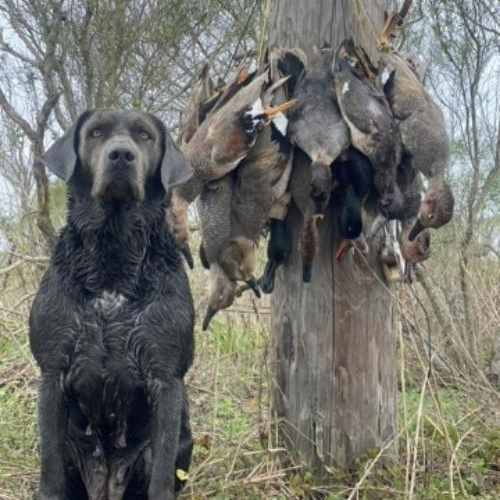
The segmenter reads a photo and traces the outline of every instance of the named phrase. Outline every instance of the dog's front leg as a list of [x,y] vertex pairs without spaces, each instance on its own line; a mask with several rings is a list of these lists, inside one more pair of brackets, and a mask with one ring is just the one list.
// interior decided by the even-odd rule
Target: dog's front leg
[[151,443],[153,460],[148,495],[149,500],[174,500],[175,464],[178,448],[181,418],[182,400],[182,394],[181,381],[173,377],[166,381],[155,379],[152,384],[152,426]]
[[67,410],[64,405],[62,389],[59,382],[59,376],[55,374],[42,374],[38,394],[38,421],[40,440],[40,460],[41,472],[39,500],[64,500],[65,486],[63,454],[67,423]]

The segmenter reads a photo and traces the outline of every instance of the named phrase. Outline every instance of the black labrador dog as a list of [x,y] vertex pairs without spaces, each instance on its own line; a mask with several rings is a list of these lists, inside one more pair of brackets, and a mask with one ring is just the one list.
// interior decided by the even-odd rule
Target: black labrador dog
[[44,275],[30,314],[30,346],[41,371],[38,399],[38,415],[41,461],[40,500],[68,500],[173,499],[181,484],[176,478],[176,469],[188,470],[192,448],[187,399],[183,379],[192,361],[194,349],[194,310],[188,281],[179,252],[165,222],[165,211],[168,190],[190,178],[192,170],[160,121],[149,114],[137,111],[98,110],[83,113],[68,133],[54,144],[44,155],[45,166],[68,182],[68,220],[56,241],[49,267]]

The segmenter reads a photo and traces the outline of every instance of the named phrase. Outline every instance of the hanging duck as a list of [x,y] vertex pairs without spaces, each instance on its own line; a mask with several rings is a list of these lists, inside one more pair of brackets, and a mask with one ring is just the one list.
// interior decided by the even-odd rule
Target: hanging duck
[[354,148],[350,147],[343,156],[334,163],[334,175],[336,187],[334,191],[334,202],[337,207],[339,232],[342,238],[336,252],[336,259],[340,261],[351,246],[356,246],[364,253],[368,253],[368,246],[365,240],[363,231],[364,213],[364,204],[373,187],[373,167],[366,157]]
[[203,183],[221,178],[235,168],[243,160],[254,145],[261,130],[284,111],[290,108],[294,104],[290,102],[274,107],[265,107],[263,103],[269,102],[274,87],[268,87],[269,75],[265,70],[262,74],[256,76],[247,84],[243,86],[222,106],[207,116],[188,143],[183,147],[183,151],[194,169],[194,176],[179,191],[181,196],[188,202],[193,201],[200,192]]
[[451,189],[445,180],[445,172],[450,160],[450,142],[442,112],[425,89],[418,77],[414,66],[406,58],[396,53],[390,53],[381,55],[379,72],[384,91],[400,129],[405,152],[412,167],[423,174],[429,181],[427,192],[421,204],[418,219],[409,235],[411,241],[425,228],[439,228],[451,220],[454,208],[454,198]]
[[292,172],[290,180],[290,191],[293,200],[302,215],[302,223],[299,235],[298,248],[302,261],[302,276],[303,282],[307,283],[311,281],[313,264],[319,253],[320,247],[320,237],[318,223],[322,219],[322,215],[316,213],[316,205],[314,200],[311,195],[310,185],[312,174],[310,158],[300,150],[296,150],[294,154]]
[[401,138],[389,105],[383,93],[369,79],[365,74],[363,68],[356,56],[352,40],[346,40],[340,45],[335,57],[334,75],[336,94],[342,115],[350,130],[352,145],[367,157],[373,168],[374,175],[373,180],[375,188],[379,195],[378,210],[388,219],[393,219],[395,214],[401,209],[403,199],[396,181],[397,168],[401,158]]
[[291,110],[290,115],[289,133],[291,142],[308,155],[311,160],[311,192],[316,204],[315,213],[323,212],[329,200],[332,188],[332,176],[331,165],[342,152],[349,146],[350,140],[348,127],[341,115],[333,85],[332,69],[333,52],[328,48],[314,53],[298,80],[294,92],[294,97],[297,101],[297,105]]

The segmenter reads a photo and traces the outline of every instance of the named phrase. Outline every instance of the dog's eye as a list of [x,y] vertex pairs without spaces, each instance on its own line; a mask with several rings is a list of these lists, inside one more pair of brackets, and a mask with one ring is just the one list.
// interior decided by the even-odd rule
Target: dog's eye
[[102,135],[102,130],[99,128],[95,128],[90,132],[91,137],[96,138],[101,137]]
[[146,131],[142,130],[143,131],[140,131],[138,135],[139,139],[143,140],[147,140],[151,137],[150,136]]

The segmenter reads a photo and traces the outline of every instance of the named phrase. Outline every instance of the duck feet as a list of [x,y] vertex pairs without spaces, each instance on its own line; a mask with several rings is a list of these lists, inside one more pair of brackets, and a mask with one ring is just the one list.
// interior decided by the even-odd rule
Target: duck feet
[[349,250],[354,246],[353,240],[343,239],[337,247],[336,253],[335,256],[336,261],[340,262],[344,257]]
[[337,248],[335,256],[336,260],[340,262],[344,258],[345,254],[349,251],[350,248],[356,248],[366,256],[369,252],[369,248],[367,243],[363,234],[362,233],[359,237],[353,240],[347,239],[343,239]]

